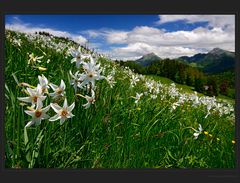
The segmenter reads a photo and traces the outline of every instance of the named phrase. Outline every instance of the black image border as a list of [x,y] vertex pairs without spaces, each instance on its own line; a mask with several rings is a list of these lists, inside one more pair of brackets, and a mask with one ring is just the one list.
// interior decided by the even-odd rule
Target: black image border
[[[240,84],[239,41],[240,32],[239,28],[240,18],[237,2],[214,0],[209,1],[205,0],[200,1],[194,0],[169,0],[165,1],[157,0],[67,0],[44,0],[40,1],[34,0],[0,0],[0,71],[1,75],[0,80],[0,115],[0,119],[1,123],[0,128],[0,148],[1,152],[0,157],[0,178],[1,182],[15,182],[19,181],[30,182],[68,182],[86,182],[94,182],[98,181],[109,182],[175,182],[222,182],[227,183],[238,182],[240,179],[240,161],[239,157],[240,153],[240,105],[239,101],[240,97]],[[235,127],[236,137],[236,155],[237,157],[236,168],[232,169],[6,169],[4,165],[4,112],[5,108],[4,83],[4,70],[5,66],[4,55],[4,47],[5,15],[10,14],[235,14],[235,45],[236,63],[235,67],[236,77],[236,123]]]

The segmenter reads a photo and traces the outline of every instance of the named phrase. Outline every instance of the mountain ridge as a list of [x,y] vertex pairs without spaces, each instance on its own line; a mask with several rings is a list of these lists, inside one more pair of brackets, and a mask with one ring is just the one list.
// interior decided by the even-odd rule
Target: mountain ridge
[[[208,74],[215,74],[231,70],[232,71],[234,70],[235,60],[235,53],[230,51],[225,50],[218,48],[214,48],[207,53],[198,53],[192,56],[183,56],[170,60],[178,60],[190,65],[195,64],[197,68]],[[158,56],[154,53],[150,53],[145,55],[144,55],[139,59],[135,60],[135,64],[136,63],[144,67],[148,66],[154,63],[154,62],[163,60]]]
[[137,63],[142,66],[148,66],[152,64],[153,62],[157,61],[162,60],[160,57],[155,54],[156,53],[150,52],[152,53],[149,53],[145,55],[144,55],[140,58],[134,61]]

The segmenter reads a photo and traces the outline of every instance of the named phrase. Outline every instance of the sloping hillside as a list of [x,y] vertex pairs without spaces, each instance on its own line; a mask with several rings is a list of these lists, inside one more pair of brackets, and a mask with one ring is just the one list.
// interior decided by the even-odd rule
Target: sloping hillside
[[227,71],[234,71],[235,63],[235,56],[233,52],[226,51],[219,48],[214,48],[214,49],[210,51],[206,54],[197,54],[191,57],[180,57],[179,59],[183,60],[189,63],[196,63],[198,67],[202,69],[203,71],[204,72],[210,74],[215,74]]
[[161,58],[157,56],[157,55],[153,53],[148,53],[150,54],[147,54],[143,56],[139,59],[135,61],[136,63],[142,66],[148,66],[152,64],[153,62],[161,60]]
[[24,34],[6,30],[5,55],[5,111],[4,115],[5,157],[5,168],[124,168],[234,168],[236,160],[235,153],[235,119],[234,106],[226,101],[220,101],[213,97],[200,96],[196,93],[188,93],[176,87],[174,83],[168,85],[140,74],[134,73],[131,69],[124,67],[101,55],[86,49],[82,46],[64,39],[35,34]]

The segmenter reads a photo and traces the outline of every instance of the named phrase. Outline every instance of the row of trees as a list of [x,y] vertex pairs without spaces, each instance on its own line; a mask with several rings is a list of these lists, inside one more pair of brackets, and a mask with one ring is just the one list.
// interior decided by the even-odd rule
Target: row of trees
[[133,61],[117,61],[123,66],[127,66],[136,72],[142,74],[151,74],[169,78],[170,79],[177,83],[182,84],[183,84],[194,87],[195,90],[209,96],[218,96],[220,92],[220,94],[226,95],[233,98],[234,94],[231,89],[234,88],[230,82],[227,80],[231,79],[227,76],[225,79],[218,75],[207,75],[202,72],[198,69],[180,61],[175,59],[171,60],[169,59],[166,59],[162,60],[153,62],[151,65],[145,67],[138,64]]

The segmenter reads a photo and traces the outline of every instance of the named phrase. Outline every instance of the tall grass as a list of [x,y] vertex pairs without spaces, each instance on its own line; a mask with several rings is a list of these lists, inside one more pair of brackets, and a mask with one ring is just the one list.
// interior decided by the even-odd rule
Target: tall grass
[[[116,83],[112,89],[106,80],[97,81],[96,103],[87,109],[82,106],[87,100],[74,94],[74,89],[70,84],[69,70],[76,71],[75,65],[70,63],[72,57],[66,57],[63,51],[58,52],[50,47],[43,46],[35,40],[29,41],[23,34],[7,31],[11,38],[18,38],[23,41],[20,47],[13,44],[8,37],[5,43],[5,98],[6,102],[4,127],[5,133],[5,167],[10,168],[231,168],[235,167],[235,146],[232,142],[234,138],[234,120],[226,115],[220,116],[214,113],[205,118],[204,108],[199,107],[195,108],[186,103],[172,112],[172,99],[167,98],[161,100],[161,93],[156,100],[146,97],[142,97],[137,104],[131,96],[135,96],[137,92],[145,92],[144,84],[141,80],[135,87],[131,87],[129,78],[123,68],[105,58],[98,59],[102,67],[106,67],[106,74],[116,67],[115,79]],[[75,101],[76,106],[72,112],[75,116],[60,126],[59,121],[51,122],[47,120],[43,120],[40,126],[24,127],[31,118],[23,112],[26,108],[16,97],[26,96],[22,87],[18,86],[15,80],[36,86],[38,82],[37,75],[44,74],[52,83],[59,85],[62,78],[66,84],[66,95],[69,104]],[[43,61],[37,65],[48,69],[44,72],[27,64],[28,52],[39,56],[44,55]],[[198,129],[198,124],[202,125],[206,134],[202,133],[197,139],[193,139],[194,128]],[[51,102],[49,98],[44,101],[44,107]],[[48,114],[53,117],[54,112],[50,110]],[[52,42],[60,41],[56,37]]]

